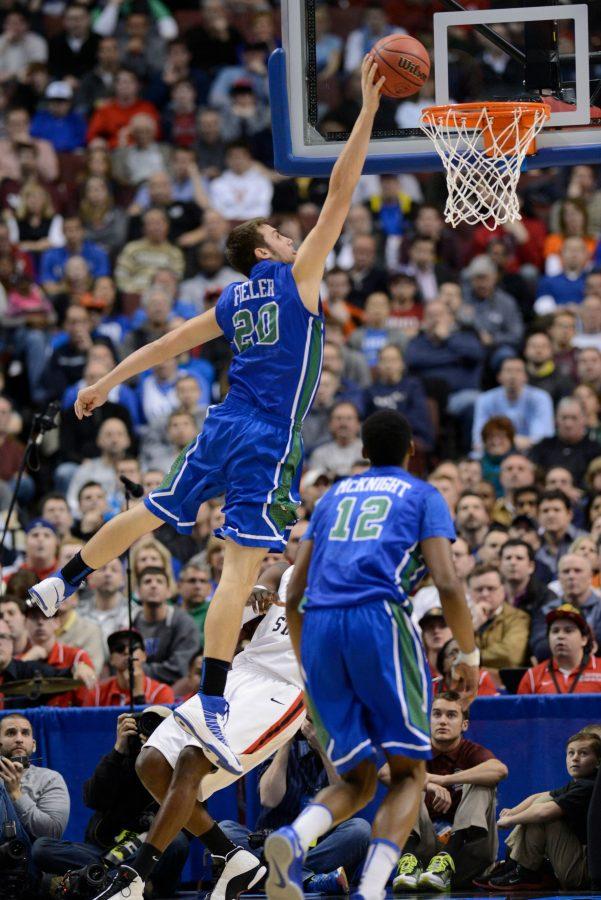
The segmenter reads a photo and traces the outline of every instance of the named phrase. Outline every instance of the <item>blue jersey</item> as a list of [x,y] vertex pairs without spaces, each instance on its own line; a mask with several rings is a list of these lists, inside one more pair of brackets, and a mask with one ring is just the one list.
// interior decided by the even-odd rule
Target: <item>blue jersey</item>
[[305,608],[344,607],[385,600],[410,607],[409,595],[425,574],[426,569],[419,542],[432,537],[455,539],[454,525],[447,504],[437,489],[398,467],[373,467],[362,475],[345,478],[333,486],[317,504],[305,537],[314,541],[306,594],[307,600]]
[[216,307],[216,318],[235,355],[229,373],[231,395],[264,411],[270,415],[300,424],[310,409],[320,379],[323,350],[323,315],[311,315],[302,302],[289,264],[265,260],[253,266],[248,281],[231,284],[221,294]]

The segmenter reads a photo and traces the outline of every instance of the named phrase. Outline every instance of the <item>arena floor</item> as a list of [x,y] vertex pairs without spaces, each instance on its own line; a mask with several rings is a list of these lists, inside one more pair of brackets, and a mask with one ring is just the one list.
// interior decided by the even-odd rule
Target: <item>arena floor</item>
[[[414,900],[418,898],[422,900],[463,900],[468,897],[472,900],[490,900],[494,897],[504,900],[538,900],[543,897],[547,900],[564,900],[568,898],[575,900],[601,900],[601,894],[588,892],[556,892],[531,892],[504,894],[500,893],[472,892],[463,892],[444,894],[438,893],[410,892],[402,894],[387,894],[387,900]],[[195,892],[181,892],[172,900],[181,900],[185,897],[190,898],[200,896]],[[264,900],[266,894],[244,894],[243,897],[248,899],[257,898]],[[321,898],[327,895],[313,894],[306,894],[305,898]]]

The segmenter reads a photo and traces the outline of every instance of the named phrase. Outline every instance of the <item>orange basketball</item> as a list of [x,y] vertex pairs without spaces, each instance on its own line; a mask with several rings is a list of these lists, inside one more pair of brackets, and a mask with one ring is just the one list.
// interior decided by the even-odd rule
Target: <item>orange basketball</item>
[[371,51],[378,66],[378,77],[385,76],[386,80],[382,88],[382,94],[391,98],[400,99],[411,95],[419,91],[427,79],[430,71],[430,60],[428,52],[421,42],[410,36],[403,34],[393,34],[379,40],[374,46]]

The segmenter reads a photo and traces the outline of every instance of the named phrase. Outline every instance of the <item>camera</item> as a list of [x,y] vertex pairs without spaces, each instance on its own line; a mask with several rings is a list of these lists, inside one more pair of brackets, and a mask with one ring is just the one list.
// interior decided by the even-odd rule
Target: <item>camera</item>
[[271,829],[265,829],[249,834],[248,837],[248,843],[251,850],[259,850],[263,848],[266,839],[271,833]]
[[146,710],[142,712],[134,714],[134,718],[136,723],[138,734],[147,738],[151,736],[156,729],[162,722],[165,716],[152,710]]
[[71,870],[61,877],[51,876],[44,876],[41,891],[42,896],[49,896],[55,900],[88,900],[92,898],[109,885],[108,868],[100,861],[96,863],[91,863],[77,870]]
[[26,844],[16,836],[17,832],[16,822],[12,820],[5,822],[0,842],[0,900],[19,900],[28,896],[28,849]]

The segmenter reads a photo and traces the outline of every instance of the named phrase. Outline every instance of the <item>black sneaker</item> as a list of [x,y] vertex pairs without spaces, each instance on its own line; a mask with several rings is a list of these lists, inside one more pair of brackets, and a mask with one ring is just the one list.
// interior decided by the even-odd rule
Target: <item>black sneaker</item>
[[497,878],[506,874],[516,868],[517,863],[509,857],[507,860],[500,861],[496,863],[487,875],[482,875],[474,879],[472,883],[476,888],[487,888],[492,878]]
[[530,870],[517,863],[514,868],[508,871],[504,874],[494,876],[489,881],[487,886],[489,890],[495,890],[508,892],[515,891],[530,891],[540,889],[543,882],[541,873]]

